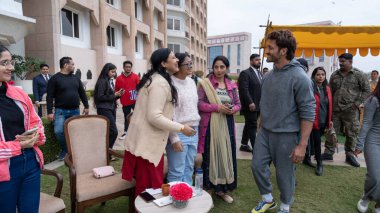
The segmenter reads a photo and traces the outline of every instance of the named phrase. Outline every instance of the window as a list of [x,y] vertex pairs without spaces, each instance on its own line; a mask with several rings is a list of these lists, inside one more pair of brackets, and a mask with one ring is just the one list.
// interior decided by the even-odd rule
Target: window
[[135,39],[135,48],[136,58],[141,59],[143,58],[143,34],[139,33],[137,33]]
[[79,38],[79,18],[78,14],[66,9],[62,9],[61,12],[61,28],[62,26],[61,32],[63,35],[76,38]]
[[227,48],[227,57],[230,62],[231,47],[231,45],[228,45]]
[[319,62],[324,62],[324,60],[325,54],[323,52],[322,56],[319,57]]
[[108,26],[107,29],[107,46],[112,47],[116,47],[116,43],[115,28],[110,26]]
[[167,4],[178,6],[180,6],[180,0],[167,0]]
[[237,65],[240,65],[241,51],[241,44],[238,44],[237,47]]
[[213,61],[217,56],[222,55],[223,50],[222,46],[215,46],[207,48],[209,49],[209,67],[213,67],[212,66]]
[[158,16],[158,11],[156,10],[154,11],[153,24],[153,28],[156,30],[158,30],[159,26],[158,21],[159,17],[158,19],[159,14]]
[[241,73],[240,72],[240,69],[237,69],[237,74]]
[[168,48],[170,49],[175,53],[180,53],[181,52],[180,48],[180,44],[176,44],[168,43]]
[[142,20],[143,18],[143,14],[142,14],[143,12],[142,7],[141,0],[136,0],[134,6],[135,4],[135,18],[140,21],[144,21]]
[[106,0],[106,4],[107,3],[111,5],[114,5],[114,0]]
[[167,20],[167,29],[173,30],[177,30],[179,31],[181,27],[180,28],[181,23],[179,19],[169,18]]

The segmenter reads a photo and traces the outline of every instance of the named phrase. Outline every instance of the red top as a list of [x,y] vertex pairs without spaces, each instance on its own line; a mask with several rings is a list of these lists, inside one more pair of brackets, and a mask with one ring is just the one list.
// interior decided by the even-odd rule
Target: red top
[[119,91],[122,87],[125,91],[124,94],[121,96],[120,101],[123,107],[124,106],[128,106],[136,103],[137,94],[136,87],[140,80],[138,75],[132,72],[131,73],[131,74],[127,76],[123,73],[116,78],[115,89],[115,91]]

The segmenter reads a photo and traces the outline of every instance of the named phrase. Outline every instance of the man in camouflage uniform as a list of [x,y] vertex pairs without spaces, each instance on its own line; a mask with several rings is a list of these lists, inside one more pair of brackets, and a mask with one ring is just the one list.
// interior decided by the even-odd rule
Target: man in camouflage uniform
[[[349,53],[345,53],[339,56],[339,63],[340,69],[333,73],[330,78],[330,86],[333,98],[333,121],[335,129],[338,133],[342,127],[344,127],[346,139],[345,144],[346,162],[355,167],[359,167],[360,165],[356,160],[353,154],[359,129],[359,108],[369,94],[370,92],[370,87],[366,75],[360,70],[352,66],[353,55]],[[334,149],[337,145],[330,141],[326,141],[325,146],[325,150],[322,156],[322,160],[333,160]]]

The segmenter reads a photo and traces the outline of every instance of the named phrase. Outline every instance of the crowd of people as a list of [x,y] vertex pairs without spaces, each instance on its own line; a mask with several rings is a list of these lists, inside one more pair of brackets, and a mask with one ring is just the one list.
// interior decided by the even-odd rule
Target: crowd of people
[[[346,138],[345,145],[346,162],[355,167],[361,166],[355,158],[364,151],[367,169],[363,195],[357,204],[359,212],[366,212],[371,201],[376,201],[374,212],[380,212],[380,169],[378,165],[380,149],[380,87],[378,83],[378,71],[372,71],[370,82],[363,72],[352,66],[353,57],[349,52],[339,56],[340,68],[332,74],[328,83],[325,69],[319,66],[312,71],[311,78],[307,77],[308,67],[307,61],[295,59],[296,41],[291,31],[280,30],[269,33],[265,53],[268,61],[273,63],[273,69],[265,72],[260,71],[261,65],[260,54],[250,55],[250,67],[240,73],[237,83],[228,76],[230,63],[225,56],[216,56],[212,63],[212,72],[205,78],[196,77],[193,72],[191,57],[185,53],[176,53],[165,47],[153,52],[150,59],[151,67],[141,79],[132,70],[132,61],[123,62],[123,72],[115,80],[116,66],[110,62],[104,65],[95,84],[94,103],[97,114],[105,116],[110,122],[109,131],[109,147],[113,147],[118,135],[116,123],[116,110],[120,100],[125,120],[123,133],[119,138],[124,140],[125,153],[122,168],[122,178],[128,181],[136,180],[135,197],[148,188],[160,188],[164,180],[164,156],[166,152],[168,163],[167,182],[180,181],[193,185],[194,163],[197,154],[202,156],[203,188],[229,204],[235,201],[229,193],[237,188],[236,133],[234,115],[239,112],[246,118],[239,150],[253,153],[251,168],[253,176],[262,198],[250,212],[254,213],[265,212],[276,208],[278,204],[273,198],[270,165],[274,164],[278,188],[280,192],[279,213],[289,213],[294,200],[296,164],[302,163],[315,168],[315,175],[323,175],[323,160],[332,160],[336,145],[335,141],[326,141],[323,155],[321,149],[321,138],[327,130],[335,127],[336,131],[343,132]],[[40,172],[43,165],[43,155],[39,148],[45,141],[44,130],[40,119],[41,111],[39,103],[46,93],[48,119],[54,123],[54,132],[61,146],[62,150],[58,158],[62,160],[67,152],[63,126],[66,119],[80,114],[79,106],[81,100],[84,106],[83,114],[89,114],[89,105],[85,91],[79,78],[73,74],[75,61],[69,57],[60,58],[60,72],[50,76],[48,64],[41,64],[41,74],[33,78],[34,104],[21,89],[8,84],[15,64],[8,49],[0,45],[0,133],[0,207],[6,212],[38,212],[40,184]],[[364,107],[363,125],[359,133],[359,112]],[[317,164],[313,164],[311,160],[313,154]],[[33,104],[40,108],[35,112]]]

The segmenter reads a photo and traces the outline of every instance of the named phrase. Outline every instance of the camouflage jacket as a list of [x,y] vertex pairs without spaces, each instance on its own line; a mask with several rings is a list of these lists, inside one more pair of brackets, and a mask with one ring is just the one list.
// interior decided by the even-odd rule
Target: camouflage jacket
[[331,76],[329,82],[332,93],[333,99],[333,111],[339,111],[347,109],[354,105],[359,109],[360,104],[362,104],[366,98],[370,93],[370,88],[368,80],[366,75],[362,71],[358,69],[353,67],[345,77],[340,70],[335,71]]

